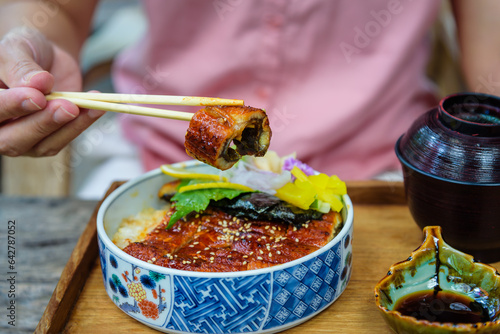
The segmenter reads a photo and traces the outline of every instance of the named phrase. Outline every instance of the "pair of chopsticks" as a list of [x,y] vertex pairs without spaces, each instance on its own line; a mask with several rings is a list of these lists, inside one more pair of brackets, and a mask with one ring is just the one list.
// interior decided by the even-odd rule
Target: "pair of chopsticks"
[[131,114],[157,117],[187,121],[191,120],[193,113],[169,110],[133,105],[127,103],[161,105],[205,106],[223,105],[244,106],[244,100],[227,99],[207,97],[162,95],[130,94],[100,93],[72,92],[53,92],[45,96],[47,100],[65,99],[82,108]]

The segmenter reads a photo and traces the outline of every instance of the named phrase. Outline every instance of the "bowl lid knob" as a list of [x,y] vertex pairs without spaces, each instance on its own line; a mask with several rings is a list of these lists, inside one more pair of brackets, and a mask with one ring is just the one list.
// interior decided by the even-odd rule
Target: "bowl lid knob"
[[441,100],[439,104],[439,118],[443,125],[454,131],[464,134],[483,137],[500,137],[500,98],[492,95],[473,93],[461,93],[459,94],[451,95]]

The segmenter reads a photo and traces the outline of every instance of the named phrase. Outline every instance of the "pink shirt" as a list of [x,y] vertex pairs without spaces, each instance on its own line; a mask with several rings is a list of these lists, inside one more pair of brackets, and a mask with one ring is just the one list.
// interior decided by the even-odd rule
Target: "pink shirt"
[[[195,0],[172,1],[160,0],[147,0],[143,2],[150,21],[148,34],[137,44],[122,54],[115,63],[114,74],[116,90],[120,92],[172,95],[191,95],[243,99],[247,105],[266,109],[273,134],[270,148],[283,155],[295,152],[299,158],[321,172],[336,174],[345,180],[364,179],[386,170],[399,169],[399,163],[394,153],[395,142],[406,130],[415,118],[437,104],[432,87],[424,76],[429,50],[428,32],[437,15],[440,3],[432,0],[424,1],[375,0],[371,1],[333,0],[279,0],[275,1]],[[186,155],[183,144],[188,122],[127,115],[122,118],[126,135],[139,147],[145,168],[149,170],[163,164],[191,159]]]

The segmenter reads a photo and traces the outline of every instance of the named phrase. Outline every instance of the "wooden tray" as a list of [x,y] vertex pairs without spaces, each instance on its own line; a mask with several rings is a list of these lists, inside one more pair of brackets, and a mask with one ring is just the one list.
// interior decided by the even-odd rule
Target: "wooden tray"
[[[373,289],[376,283],[383,278],[392,264],[406,259],[422,242],[423,233],[414,222],[405,203],[403,184],[398,182],[362,181],[348,183],[348,191],[354,206],[353,259],[353,272],[346,290],[334,304],[312,319],[283,333],[302,333],[306,331],[313,333],[391,333],[375,306]],[[99,203],[74,250],[49,303],[36,329],[36,333],[159,333],[133,319],[121,311],[109,298],[104,289],[98,256],[96,219]],[[109,194],[122,183],[114,183],[109,190]],[[500,268],[500,261],[491,265]]]

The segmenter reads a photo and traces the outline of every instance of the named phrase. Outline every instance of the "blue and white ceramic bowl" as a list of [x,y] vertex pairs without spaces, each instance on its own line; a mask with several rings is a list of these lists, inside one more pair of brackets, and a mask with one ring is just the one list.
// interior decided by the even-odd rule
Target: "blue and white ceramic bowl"
[[[137,259],[120,250],[111,240],[123,218],[134,215],[146,208],[160,208],[165,204],[156,197],[160,186],[173,179],[158,169],[150,172],[121,186],[105,199],[98,213],[97,226],[101,265],[105,289],[112,301],[126,314],[152,328],[167,333],[263,333],[278,332],[301,324],[331,305],[344,291],[349,281],[352,267],[352,247],[353,217],[352,203],[346,194],[343,199],[346,205],[343,211],[344,227],[336,237],[323,248],[298,260],[268,268],[248,271],[223,273],[208,273],[184,271],[157,266]],[[207,166],[191,161],[178,165],[198,170]]]

